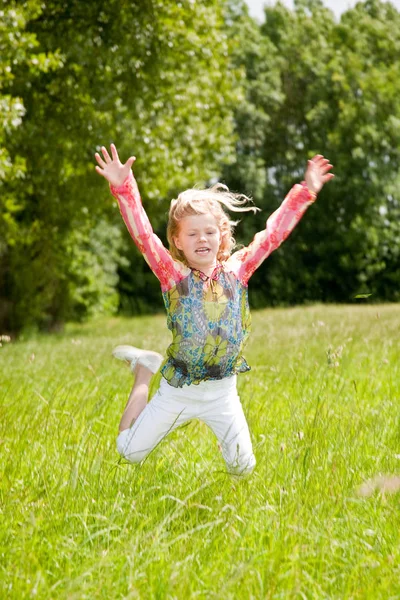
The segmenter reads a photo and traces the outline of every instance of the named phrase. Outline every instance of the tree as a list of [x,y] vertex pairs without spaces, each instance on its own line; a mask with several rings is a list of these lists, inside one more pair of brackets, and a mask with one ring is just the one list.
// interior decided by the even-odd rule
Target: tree
[[7,142],[21,128],[26,109],[22,97],[15,90],[15,71],[21,68],[25,71],[31,84],[42,74],[52,72],[61,66],[60,58],[57,52],[51,53],[41,52],[35,35],[26,31],[26,26],[28,21],[39,16],[41,12],[41,5],[39,1],[31,0],[22,6],[12,2],[2,2],[0,24],[0,201],[0,322],[3,328],[12,309],[13,300],[9,293],[12,277],[9,261],[9,254],[18,246],[19,238],[18,217],[27,206],[23,193],[27,175],[26,158],[21,151],[11,151]]
[[[2,296],[5,309],[0,320],[2,329],[18,330],[28,326],[53,328],[67,319],[81,318],[99,311],[116,309],[119,300],[116,292],[117,270],[125,260],[120,251],[127,242],[126,236],[121,237],[120,218],[102,181],[94,173],[93,155],[98,143],[117,142],[122,157],[134,152],[138,157],[136,171],[145,204],[156,227],[165,222],[166,200],[179,189],[204,181],[217,173],[219,164],[230,159],[233,135],[233,108],[238,97],[236,72],[227,68],[230,41],[225,31],[225,3],[210,0],[200,5],[188,1],[156,0],[139,3],[121,3],[115,0],[79,1],[47,0],[43,3],[23,2],[24,19],[20,23],[21,34],[32,40],[30,62],[22,60],[12,66],[12,77],[4,91],[17,99],[25,114],[17,130],[6,133],[5,144],[11,160],[24,167],[24,182],[18,188],[18,209],[14,209],[14,239],[6,241],[3,250],[3,279],[7,280]],[[142,268],[136,269],[137,255],[128,254],[135,274],[132,281],[141,276]],[[49,66],[32,73],[32,65],[48,60]],[[5,196],[13,193],[13,181],[3,183]]]
[[390,4],[373,0],[361,4],[344,14],[340,23],[336,22],[332,13],[318,0],[299,0],[292,12],[280,4],[265,9],[266,20],[261,29],[262,41],[246,42],[243,62],[247,73],[247,100],[240,106],[236,118],[239,139],[237,163],[225,170],[227,181],[252,193],[265,212],[255,220],[254,230],[263,226],[261,219],[276,208],[292,184],[301,178],[307,159],[316,152],[326,154],[335,166],[336,179],[324,189],[318,202],[309,211],[290,239],[254,276],[252,300],[255,305],[303,302],[310,300],[347,301],[360,291],[371,291],[376,299],[398,299],[400,276],[398,259],[400,243],[397,224],[399,213],[400,67],[397,59],[400,49],[400,14]]

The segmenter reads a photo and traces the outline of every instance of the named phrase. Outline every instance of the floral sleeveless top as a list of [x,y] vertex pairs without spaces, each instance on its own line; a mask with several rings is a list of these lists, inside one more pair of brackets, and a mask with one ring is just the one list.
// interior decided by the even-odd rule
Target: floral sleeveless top
[[234,253],[227,261],[218,265],[210,277],[174,259],[153,231],[143,207],[136,182],[132,174],[117,188],[111,186],[111,191],[118,201],[122,217],[136,245],[159,280],[167,313],[167,324],[172,333],[172,342],[167,350],[167,357],[160,370],[163,376],[173,387],[181,387],[186,384],[197,384],[204,380],[221,379],[250,369],[242,354],[244,346],[250,333],[251,319],[248,301],[247,287],[250,277],[267,256],[285,240],[316,196],[310,192],[304,183],[295,185],[279,208],[269,217],[265,230],[256,234],[251,244]]

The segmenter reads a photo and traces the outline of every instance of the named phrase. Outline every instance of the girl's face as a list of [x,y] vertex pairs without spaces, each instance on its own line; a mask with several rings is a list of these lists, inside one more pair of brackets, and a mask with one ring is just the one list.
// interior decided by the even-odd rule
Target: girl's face
[[190,267],[203,271],[214,268],[217,263],[217,257],[221,241],[221,233],[218,227],[216,219],[211,213],[183,217],[179,224],[179,231],[178,236],[174,238],[175,246],[182,251]]

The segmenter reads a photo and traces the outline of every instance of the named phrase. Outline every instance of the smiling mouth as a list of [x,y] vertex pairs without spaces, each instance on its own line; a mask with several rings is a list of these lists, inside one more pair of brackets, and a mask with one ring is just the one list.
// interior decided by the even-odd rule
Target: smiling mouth
[[195,252],[201,254],[206,254],[211,250],[208,248],[200,248],[195,251]]

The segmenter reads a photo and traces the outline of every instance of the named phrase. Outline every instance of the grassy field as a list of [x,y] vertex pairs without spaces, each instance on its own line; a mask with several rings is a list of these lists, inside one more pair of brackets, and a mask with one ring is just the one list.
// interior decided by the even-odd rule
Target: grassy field
[[239,377],[239,390],[252,434],[258,466],[249,479],[228,477],[214,437],[198,420],[170,435],[141,466],[133,466],[120,459],[114,447],[118,424],[131,384],[130,371],[109,356],[113,345],[129,342],[163,352],[170,341],[163,316],[135,319],[106,319],[81,326],[69,326],[65,333],[6,343],[0,349],[0,524],[0,598],[142,599],[365,599],[400,599],[400,493],[396,493],[399,479],[373,479],[379,475],[400,475],[400,305],[367,306],[322,306],[253,312],[253,332],[245,355],[253,370]]

